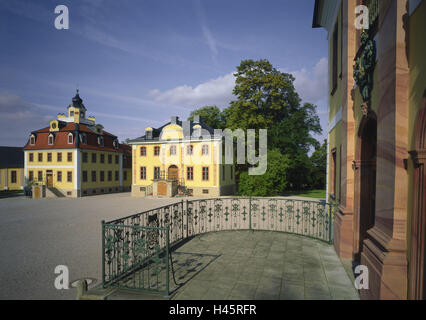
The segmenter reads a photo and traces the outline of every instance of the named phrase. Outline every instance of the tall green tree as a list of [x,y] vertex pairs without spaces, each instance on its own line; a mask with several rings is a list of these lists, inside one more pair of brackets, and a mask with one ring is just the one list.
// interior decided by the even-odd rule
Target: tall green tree
[[188,116],[188,120],[193,120],[194,116],[197,115],[201,117],[203,122],[207,124],[209,126],[214,129],[224,129],[225,127],[225,120],[221,111],[217,106],[205,106],[191,112],[189,118]]
[[318,189],[325,189],[326,185],[326,177],[327,155],[327,140],[324,140],[323,144],[315,150],[311,156],[312,170],[311,176],[312,180],[312,187]]
[[265,60],[254,61],[252,60],[245,60],[238,66],[235,74],[236,82],[233,92],[237,99],[231,102],[229,107],[224,112],[227,127],[231,129],[241,128],[242,129],[257,129],[270,128],[297,110],[300,103],[300,98],[296,92],[293,84],[294,78],[291,74],[283,73],[274,68],[269,61]]
[[[301,104],[301,100],[294,87],[294,77],[290,74],[282,72],[273,67],[268,60],[245,60],[237,67],[236,78],[236,84],[233,92],[237,99],[231,102],[229,107],[223,111],[223,115],[226,120],[226,127],[233,129],[268,129],[268,150],[276,149],[290,158],[290,163],[286,173],[286,188],[293,189],[302,189],[311,187],[312,182],[309,174],[312,166],[308,153],[312,148],[316,148],[320,145],[313,136],[322,132],[315,105],[308,103]],[[240,176],[246,180],[244,173],[248,167],[244,165],[237,168],[237,182]]]

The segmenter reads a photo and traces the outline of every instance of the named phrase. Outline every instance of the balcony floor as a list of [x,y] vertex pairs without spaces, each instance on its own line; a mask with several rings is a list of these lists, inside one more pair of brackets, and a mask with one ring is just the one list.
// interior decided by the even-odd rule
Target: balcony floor
[[[205,234],[194,238],[172,253],[176,280],[179,284],[184,283],[172,295],[172,299],[192,299],[213,300],[220,299],[231,300],[266,299],[270,300],[285,299],[359,299],[359,295],[345,269],[341,261],[337,256],[332,246],[319,241],[295,235],[273,232],[230,231]],[[171,289],[175,285],[171,279]]]

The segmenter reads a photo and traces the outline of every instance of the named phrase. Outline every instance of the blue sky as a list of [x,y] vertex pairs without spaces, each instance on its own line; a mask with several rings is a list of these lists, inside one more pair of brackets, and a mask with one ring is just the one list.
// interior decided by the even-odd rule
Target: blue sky
[[[327,43],[325,30],[311,28],[314,0],[291,1],[287,0],[119,0],[80,0],[66,1],[0,0],[0,145],[23,146],[31,131],[47,126],[50,119],[56,118],[57,113],[65,111],[78,86],[89,115],[94,115],[99,123],[122,140],[140,136],[147,126],[159,126],[175,115],[186,119],[190,111],[202,106],[215,104],[223,108],[233,99],[232,93],[234,78],[232,74],[242,59],[267,59],[278,69],[295,74],[297,89],[303,100],[317,104],[324,132],[318,139],[325,138],[327,118]],[[55,6],[65,4],[69,9],[69,30],[57,30],[54,26]]]

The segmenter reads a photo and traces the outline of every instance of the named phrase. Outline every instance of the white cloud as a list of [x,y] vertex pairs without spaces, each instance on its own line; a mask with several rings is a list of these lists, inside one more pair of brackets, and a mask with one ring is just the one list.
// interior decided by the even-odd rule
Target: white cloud
[[[224,76],[209,80],[196,86],[184,85],[179,86],[172,89],[163,91],[156,89],[150,91],[149,95],[157,102],[173,105],[183,106],[188,108],[192,108],[207,105],[217,105],[223,107],[228,106],[230,101],[236,98],[232,93],[235,83],[235,78],[232,72]],[[305,102],[310,102],[320,107],[320,113],[327,112],[321,109],[327,106],[328,88],[328,60],[322,57],[311,70],[304,68],[294,71],[281,70],[293,74],[295,78],[294,85],[301,98]]]
[[232,72],[226,75],[215,79],[209,80],[194,87],[187,85],[183,85],[169,90],[163,91],[157,89],[150,91],[149,95],[156,101],[159,102],[168,103],[174,105],[181,105],[193,109],[194,107],[198,107],[206,105],[216,105],[222,107],[228,106],[229,102],[235,99],[235,97],[232,93],[235,83],[235,78]]
[[328,58],[321,58],[313,68],[312,70],[308,70],[304,68],[300,70],[294,71],[290,71],[289,73],[293,74],[296,79],[294,83],[296,90],[299,94],[301,98],[304,102],[309,102],[318,105],[318,106],[327,105],[328,93]]

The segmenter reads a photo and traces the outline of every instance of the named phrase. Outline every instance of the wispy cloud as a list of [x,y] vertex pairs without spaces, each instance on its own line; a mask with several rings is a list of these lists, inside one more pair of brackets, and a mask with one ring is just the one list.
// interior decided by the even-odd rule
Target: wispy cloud
[[200,0],[194,0],[194,5],[197,18],[200,24],[201,30],[206,43],[208,46],[211,53],[211,56],[214,63],[217,63],[217,56],[218,54],[217,43],[207,23],[207,20],[205,16],[204,9]]
[[[70,32],[100,45],[117,50],[123,53],[145,58],[158,63],[176,66],[176,65],[190,67],[196,69],[215,70],[215,68],[207,64],[197,63],[186,58],[157,49],[151,45],[142,43],[133,39],[128,40],[122,39],[110,32],[111,26],[107,29],[108,24],[108,20],[102,12],[105,5],[106,0],[85,0],[77,4],[76,9],[75,18],[70,21],[70,29],[66,32]],[[50,10],[34,1],[29,1],[15,0],[13,1],[0,1],[0,8],[45,25],[51,23],[51,27],[54,28],[54,7]],[[214,46],[214,39],[210,36],[210,44]],[[206,34],[209,38],[209,30],[207,29]]]
[[19,96],[8,92],[0,92],[0,126],[2,134],[0,136],[0,145],[7,146],[23,146],[27,141],[30,131],[39,128],[46,127],[48,122],[51,117],[41,108],[34,104],[30,103]]
[[225,107],[235,98],[232,92],[235,85],[235,78],[232,72],[224,76],[209,80],[194,87],[187,85],[179,86],[169,90],[163,91],[156,89],[152,90],[149,94],[155,101],[169,104],[170,105],[183,105],[192,108],[207,105],[215,105]]

